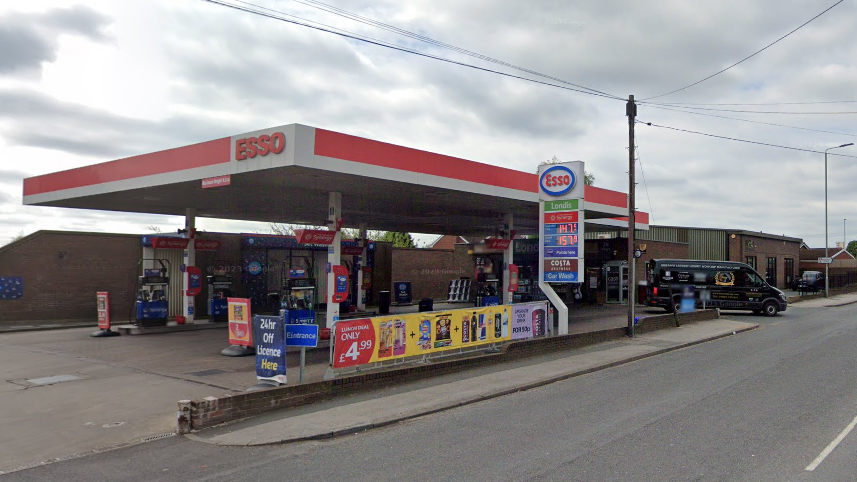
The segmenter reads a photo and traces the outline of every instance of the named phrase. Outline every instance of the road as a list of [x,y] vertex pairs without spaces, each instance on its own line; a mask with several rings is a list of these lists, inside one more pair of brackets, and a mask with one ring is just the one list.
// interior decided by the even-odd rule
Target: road
[[362,481],[397,480],[668,481],[685,480],[802,481],[857,480],[857,432],[844,432],[857,418],[857,304],[834,308],[801,308],[799,304],[773,319],[738,314],[732,317],[762,324],[758,330],[714,341],[527,391],[419,418],[398,425],[328,441],[250,448],[216,447],[176,437],[1,476],[2,482],[46,480],[114,481],[339,480]]

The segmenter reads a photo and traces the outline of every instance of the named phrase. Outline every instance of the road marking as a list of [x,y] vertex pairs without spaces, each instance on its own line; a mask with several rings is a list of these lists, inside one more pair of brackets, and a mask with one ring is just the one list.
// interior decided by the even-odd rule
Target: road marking
[[806,471],[812,471],[825,460],[825,459],[857,425],[857,417],[855,417],[849,425],[825,448],[814,461],[805,468]]

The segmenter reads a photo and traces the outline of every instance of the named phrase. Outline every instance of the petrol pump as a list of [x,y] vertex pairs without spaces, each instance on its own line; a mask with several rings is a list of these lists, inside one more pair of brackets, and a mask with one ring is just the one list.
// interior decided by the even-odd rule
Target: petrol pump
[[208,312],[214,322],[224,322],[228,320],[228,298],[235,296],[232,288],[233,282],[232,276],[221,274],[207,276],[208,290]]
[[135,310],[135,319],[132,323],[138,326],[165,326],[168,318],[168,303],[170,279],[168,274],[170,270],[170,262],[165,259],[141,259],[138,263],[137,270],[138,274],[144,262],[151,262],[154,268],[142,268],[142,276],[138,276],[137,280]]
[[287,279],[284,288],[284,293],[281,302],[282,307],[281,312],[285,318],[287,324],[315,324],[315,308],[314,304],[316,288],[315,283],[315,278],[308,278],[291,278]]

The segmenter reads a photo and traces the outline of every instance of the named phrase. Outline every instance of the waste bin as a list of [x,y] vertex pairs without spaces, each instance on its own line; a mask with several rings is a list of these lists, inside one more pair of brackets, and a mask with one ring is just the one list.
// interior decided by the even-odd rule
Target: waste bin
[[424,298],[426,299],[422,299],[419,303],[419,312],[428,312],[433,311],[433,299],[429,298]]
[[379,291],[379,299],[378,304],[379,314],[385,315],[390,313],[391,295],[390,291]]
[[638,291],[637,304],[645,304],[647,296],[648,281],[643,280],[638,282]]

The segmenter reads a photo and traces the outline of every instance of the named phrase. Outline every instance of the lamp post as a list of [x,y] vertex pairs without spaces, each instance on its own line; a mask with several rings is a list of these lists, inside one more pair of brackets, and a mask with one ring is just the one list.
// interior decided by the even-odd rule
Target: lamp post
[[[834,149],[841,148],[854,145],[852,142],[838,146],[829,148],[824,151],[825,153],[825,258],[829,258],[828,220],[828,196],[827,165],[828,151]],[[829,297],[829,263],[825,263],[825,297]]]

